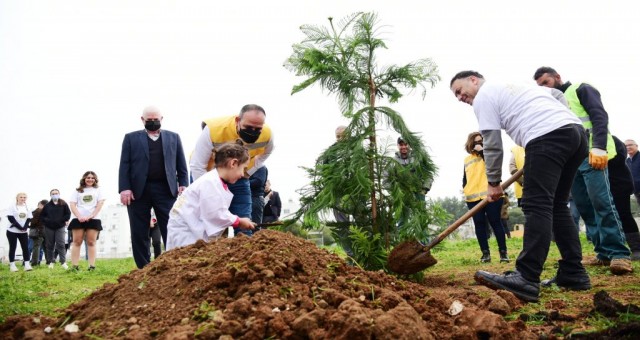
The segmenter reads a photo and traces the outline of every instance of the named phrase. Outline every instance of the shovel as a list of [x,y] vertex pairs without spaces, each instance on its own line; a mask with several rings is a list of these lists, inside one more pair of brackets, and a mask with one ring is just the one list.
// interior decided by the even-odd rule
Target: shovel
[[[430,254],[430,250],[438,244],[470,218],[485,207],[489,202],[487,197],[471,209],[443,231],[434,239],[425,246],[421,243],[415,240],[411,241],[405,241],[397,245],[391,252],[388,257],[388,268],[392,271],[401,274],[413,274],[421,271],[436,264],[437,260]],[[500,186],[505,190],[523,174],[523,168],[515,173]]]
[[284,225],[284,222],[282,221],[276,221],[272,222],[264,223],[258,223],[254,225],[257,227],[266,227],[277,226]]

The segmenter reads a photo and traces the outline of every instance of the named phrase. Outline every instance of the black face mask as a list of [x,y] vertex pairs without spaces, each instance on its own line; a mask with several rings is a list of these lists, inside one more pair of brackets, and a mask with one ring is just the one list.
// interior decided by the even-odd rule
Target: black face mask
[[152,120],[150,121],[145,121],[145,128],[146,130],[154,132],[160,129],[161,127],[161,122],[158,120]]
[[256,129],[256,130],[248,128],[244,128],[246,129],[240,129],[238,132],[240,137],[244,142],[249,143],[253,143],[258,140],[259,137],[261,133],[261,129]]

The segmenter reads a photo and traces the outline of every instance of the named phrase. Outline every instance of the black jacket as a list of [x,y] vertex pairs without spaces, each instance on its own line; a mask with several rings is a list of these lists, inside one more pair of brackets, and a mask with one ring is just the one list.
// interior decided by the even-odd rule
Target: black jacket
[[40,215],[40,220],[43,225],[47,228],[56,230],[65,226],[67,221],[69,221],[71,217],[71,212],[69,207],[67,203],[60,199],[56,205],[51,201],[45,205]]

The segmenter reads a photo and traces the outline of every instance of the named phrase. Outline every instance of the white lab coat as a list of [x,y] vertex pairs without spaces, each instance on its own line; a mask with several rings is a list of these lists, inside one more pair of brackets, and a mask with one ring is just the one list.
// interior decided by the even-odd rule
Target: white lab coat
[[195,181],[179,196],[171,210],[168,225],[166,250],[193,244],[200,239],[207,240],[219,237],[226,229],[237,221],[238,217],[230,212],[229,208],[233,195],[219,176],[217,170],[213,169]]

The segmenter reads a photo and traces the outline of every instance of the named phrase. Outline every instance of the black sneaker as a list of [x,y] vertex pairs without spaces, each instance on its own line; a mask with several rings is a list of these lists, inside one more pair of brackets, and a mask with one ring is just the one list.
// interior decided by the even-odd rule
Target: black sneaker
[[558,275],[546,280],[541,281],[541,285],[544,287],[550,287],[554,284],[563,289],[578,291],[591,289],[590,279],[588,275],[585,273],[581,275],[572,275],[571,280],[564,277],[558,279]]
[[97,268],[95,266],[91,265],[90,265],[88,269],[88,271],[93,271]]
[[491,258],[490,253],[489,251],[482,251],[482,255],[483,254],[480,260],[481,263],[487,263],[491,262]]
[[539,299],[539,284],[526,280],[518,271],[507,271],[503,274],[497,274],[484,271],[477,271],[474,277],[475,281],[483,285],[493,289],[501,289],[511,292],[522,300],[529,302],[537,302]]
[[80,270],[78,265],[75,265],[71,267],[70,270],[70,271],[75,272],[79,272]]
[[506,251],[500,251],[500,262],[503,263],[509,263],[510,261],[509,257],[508,256]]

